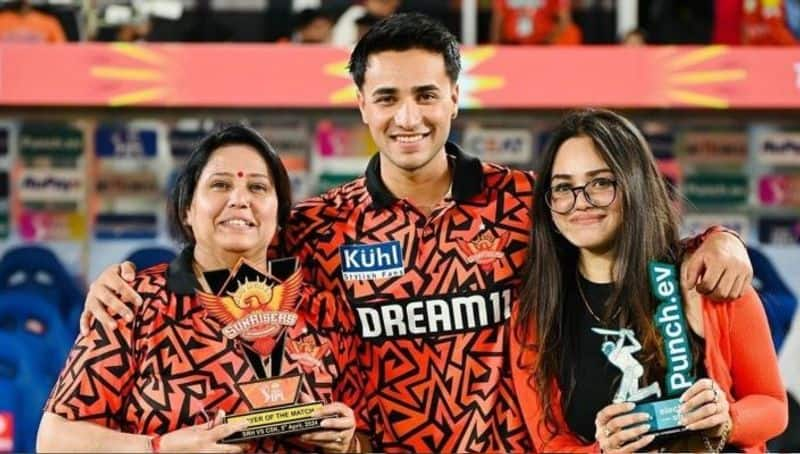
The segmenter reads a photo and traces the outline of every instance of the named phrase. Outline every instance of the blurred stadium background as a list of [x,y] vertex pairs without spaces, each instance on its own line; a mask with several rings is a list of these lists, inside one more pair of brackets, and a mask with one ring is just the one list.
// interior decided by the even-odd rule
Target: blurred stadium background
[[[747,241],[790,396],[800,398],[800,327],[791,325],[800,292],[800,57],[800,0],[361,0],[19,0],[0,3],[0,451],[32,451],[41,407],[73,341],[87,285],[106,266],[131,257],[139,266],[168,259],[175,249],[165,230],[164,203],[176,169],[201,136],[223,122],[244,121],[259,129],[275,145],[291,172],[296,201],[360,175],[375,147],[354,108],[354,91],[345,69],[350,45],[374,22],[395,11],[421,11],[441,19],[463,42],[462,109],[451,138],[482,159],[531,169],[552,125],[566,108],[588,106],[611,107],[631,116],[645,132],[667,177],[677,186],[686,235],[716,223],[738,231]],[[797,404],[793,401],[791,428],[770,446],[777,450],[800,451]]]

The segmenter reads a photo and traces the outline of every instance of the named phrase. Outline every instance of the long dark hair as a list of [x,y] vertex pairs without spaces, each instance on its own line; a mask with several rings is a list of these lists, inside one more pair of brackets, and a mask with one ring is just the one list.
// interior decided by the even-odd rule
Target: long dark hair
[[647,271],[647,262],[654,259],[677,263],[679,244],[677,216],[670,201],[665,183],[659,173],[653,156],[643,136],[631,122],[621,116],[606,110],[589,109],[571,112],[562,119],[540,161],[534,195],[532,234],[528,261],[526,265],[515,334],[524,348],[535,351],[538,357],[536,364],[519,364],[530,371],[532,384],[538,391],[545,413],[545,427],[554,434],[557,426],[552,409],[553,386],[564,366],[571,370],[569,383],[559,383],[564,408],[568,404],[576,379],[570,353],[578,333],[574,332],[575,309],[566,307],[565,288],[575,283],[578,249],[557,232],[544,196],[550,185],[555,158],[562,144],[572,137],[587,137],[615,175],[622,208],[623,219],[612,246],[616,256],[612,269],[612,293],[603,315],[606,320],[619,309],[619,323],[633,328],[642,344],[642,362],[645,367],[645,377],[663,376],[665,359],[661,350],[661,339],[651,319],[657,304],[650,292]]

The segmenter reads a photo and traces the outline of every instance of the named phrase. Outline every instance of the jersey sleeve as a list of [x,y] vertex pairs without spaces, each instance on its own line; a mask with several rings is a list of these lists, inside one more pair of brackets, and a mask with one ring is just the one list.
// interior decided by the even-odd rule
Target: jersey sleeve
[[283,233],[283,240],[287,254],[297,257],[302,268],[304,281],[321,289],[332,290],[337,288],[339,284],[337,257],[339,253],[339,246],[348,243],[346,222],[342,223],[342,217],[347,215],[348,210],[342,205],[349,202],[338,199],[327,199],[320,196],[303,202],[296,206]]
[[285,227],[281,232],[281,239],[284,251],[286,254],[298,256],[301,260],[307,256],[312,249],[308,243],[313,241],[314,235],[319,233],[325,225],[321,215],[325,211],[326,207],[321,198],[317,197],[299,203],[292,211]]
[[[79,420],[92,422],[113,429],[120,429],[120,412],[126,396],[130,395],[133,385],[136,368],[133,347],[133,325],[138,321],[125,322],[118,318],[118,328],[110,331],[96,320],[87,335],[82,335],[77,338],[64,367],[45,405],[45,410],[70,420]],[[136,315],[137,311],[133,307],[129,307]]]

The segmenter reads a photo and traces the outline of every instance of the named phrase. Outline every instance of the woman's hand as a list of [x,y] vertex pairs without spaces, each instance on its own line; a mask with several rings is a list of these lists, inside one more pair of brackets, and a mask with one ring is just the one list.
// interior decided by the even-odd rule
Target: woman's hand
[[336,402],[324,405],[314,416],[316,417],[327,416],[335,416],[335,417],[324,419],[321,423],[322,430],[308,433],[301,435],[300,439],[305,442],[321,447],[325,452],[334,452],[338,453],[351,452],[355,449],[351,446],[355,434],[356,424],[353,410],[343,403]]
[[223,423],[225,414],[221,409],[217,414],[213,422],[195,425],[170,432],[161,437],[159,451],[164,453],[183,452],[206,453],[241,453],[245,451],[247,444],[231,444],[219,443],[219,441],[237,432],[244,430],[249,426],[245,421],[233,423]]
[[602,451],[608,453],[613,452],[618,453],[639,451],[653,441],[655,435],[645,435],[651,426],[647,422],[650,418],[647,413],[629,413],[634,409],[635,404],[628,402],[606,405],[597,415],[595,421],[596,430],[595,437]]
[[682,416],[681,423],[689,429],[694,430],[713,429],[707,433],[712,436],[720,436],[726,423],[731,424],[730,404],[724,391],[712,380],[704,377],[696,382],[682,394],[680,412]]

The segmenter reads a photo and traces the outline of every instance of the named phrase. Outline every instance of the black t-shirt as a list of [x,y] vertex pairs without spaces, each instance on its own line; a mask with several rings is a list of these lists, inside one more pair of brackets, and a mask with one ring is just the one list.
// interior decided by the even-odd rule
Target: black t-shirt
[[[610,404],[620,384],[621,372],[618,368],[610,363],[601,349],[604,340],[617,341],[616,336],[610,336],[606,339],[601,335],[594,332],[591,328],[598,327],[616,330],[620,328],[614,324],[603,326],[590,314],[581,298],[576,285],[566,285],[566,309],[574,312],[571,317],[565,317],[572,325],[568,331],[574,334],[573,352],[568,357],[573,358],[575,383],[573,394],[564,407],[564,415],[569,428],[576,434],[588,442],[595,441],[595,427],[594,422],[597,414],[601,409]],[[599,284],[593,283],[580,276],[580,285],[584,295],[593,312],[601,317],[604,310],[603,305],[612,292],[612,284]],[[707,375],[702,363],[699,359],[703,357],[702,351],[703,339],[690,330],[694,344],[702,347],[700,353],[694,357],[696,379]],[[565,361],[560,373],[559,384],[563,393],[569,389],[571,377],[569,363]],[[639,385],[643,387],[650,384],[641,379]],[[663,437],[659,437],[660,442],[668,441]]]

